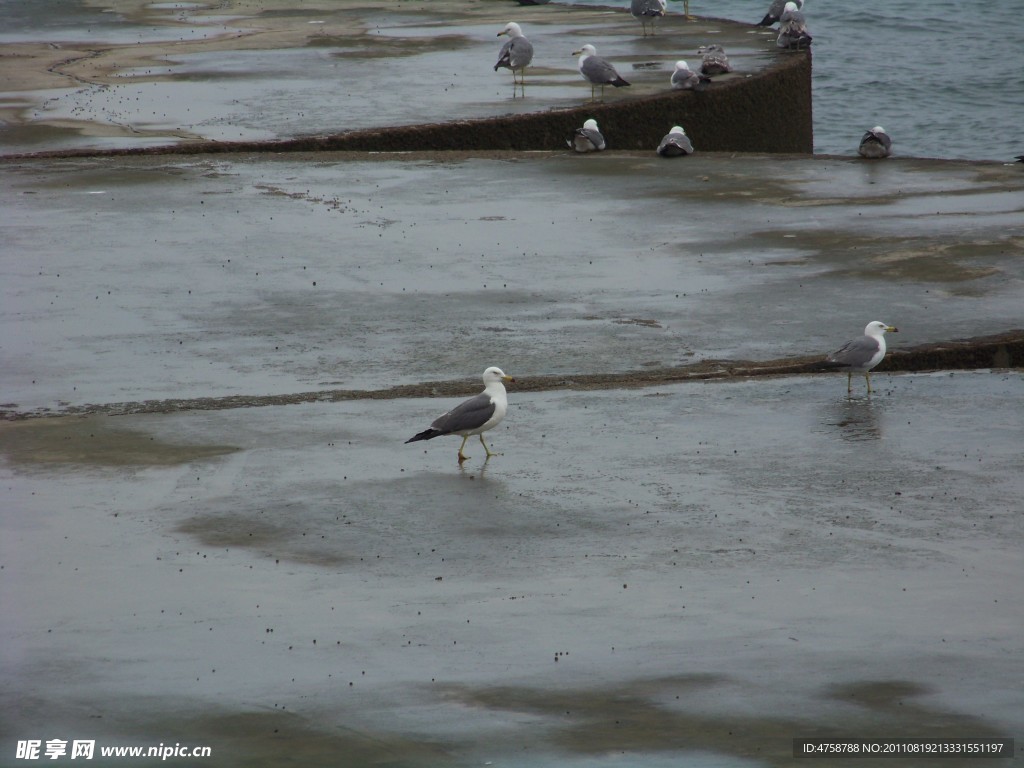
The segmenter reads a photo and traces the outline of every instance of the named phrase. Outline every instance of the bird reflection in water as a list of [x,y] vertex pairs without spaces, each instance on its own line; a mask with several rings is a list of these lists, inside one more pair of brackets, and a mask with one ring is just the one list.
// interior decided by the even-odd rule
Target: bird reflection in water
[[871,398],[855,398],[857,399],[845,398],[834,402],[832,411],[828,423],[838,428],[839,437],[848,441],[876,440],[882,438],[882,430],[880,424],[880,407]]

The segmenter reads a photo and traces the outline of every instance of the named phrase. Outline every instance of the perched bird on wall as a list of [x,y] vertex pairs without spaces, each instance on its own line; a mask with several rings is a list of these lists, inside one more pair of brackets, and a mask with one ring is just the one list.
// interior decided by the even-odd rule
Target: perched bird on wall
[[697,52],[702,55],[701,73],[709,76],[714,75],[728,73],[733,69],[722,46],[717,44],[713,44],[699,47]]
[[513,75],[514,93],[517,82],[516,77],[516,70],[520,73],[519,85],[524,88],[525,84],[525,68],[531,63],[534,53],[534,47],[523,34],[520,26],[514,22],[509,22],[497,36],[507,35],[509,39],[503,44],[499,52],[498,60],[494,67],[495,72],[502,67],[510,69]]
[[681,126],[673,126],[668,133],[662,140],[657,149],[657,153],[663,157],[674,157],[692,154],[694,150],[692,143]]
[[615,87],[630,86],[629,82],[620,77],[612,65],[604,59],[596,55],[596,48],[590,44],[585,44],[578,50],[573,52],[573,55],[579,55],[578,62],[578,69],[582,77],[591,84],[593,101],[595,97],[595,87],[600,87],[602,99],[605,85],[611,85]]
[[710,82],[710,78],[692,71],[685,60],[680,60],[675,63],[674,70],[670,78],[671,87],[674,89],[700,89],[706,86]]
[[[773,0],[765,16],[756,26],[770,26],[779,21],[784,11],[787,0]],[[802,10],[803,4],[803,0],[796,0],[797,5],[799,10]]]
[[875,159],[885,158],[891,155],[892,151],[892,143],[891,139],[882,126],[876,126],[864,134],[860,142],[858,149],[858,154],[864,158]]
[[566,143],[577,152],[581,153],[604,150],[607,145],[603,136],[600,132],[596,120],[592,119],[588,119],[581,128],[576,129],[573,134]]
[[847,342],[838,350],[827,356],[826,361],[833,364],[837,368],[846,370],[848,374],[848,392],[852,392],[852,374],[863,373],[867,384],[867,393],[872,392],[869,372],[881,362],[886,353],[886,343],[884,337],[885,332],[897,332],[898,329],[879,321],[874,321],[866,325],[863,335]]
[[469,436],[478,435],[488,457],[495,455],[490,450],[484,440],[482,433],[498,425],[503,419],[507,410],[507,395],[503,382],[515,380],[496,367],[489,367],[484,372],[482,377],[485,385],[483,392],[476,396],[467,400],[436,419],[429,428],[413,436],[406,443],[432,439],[439,436],[456,435],[464,437],[457,454],[460,466],[468,457],[462,453]]
[[786,4],[780,20],[779,33],[776,43],[778,48],[791,49],[797,49],[809,47],[812,42],[812,38],[807,29],[805,18],[796,2],[791,1]]
[[643,31],[643,36],[647,37],[647,27],[648,21],[650,21],[651,31],[651,35],[654,36],[655,26],[655,19],[665,15],[666,5],[666,0],[631,0],[631,4],[630,11],[632,16],[641,22]]

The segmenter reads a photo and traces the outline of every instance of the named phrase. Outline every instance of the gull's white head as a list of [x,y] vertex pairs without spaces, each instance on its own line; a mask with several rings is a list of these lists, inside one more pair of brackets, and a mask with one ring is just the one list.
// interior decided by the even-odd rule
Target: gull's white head
[[873,337],[881,337],[887,332],[898,332],[897,328],[886,324],[880,321],[873,321],[866,326],[864,332],[865,335]]
[[675,70],[678,71],[684,70],[689,71],[688,63],[684,60],[678,60],[675,64]]
[[787,2],[784,8],[784,12],[789,12],[798,11],[799,7],[796,2]]
[[498,367],[491,366],[484,371],[482,378],[486,386],[495,383],[499,383],[503,381],[513,382],[514,378],[506,374]]
[[518,37],[522,37],[523,35],[521,28],[516,22],[509,22],[502,31],[497,34],[497,36],[507,35],[513,38]]
[[591,56],[596,54],[596,49],[593,45],[589,44],[585,44],[579,49],[573,52],[573,55]]
[[871,129],[871,133],[875,134],[886,133],[885,129],[883,127],[879,126],[875,126],[875,127]]
[[598,131],[598,125],[596,119],[588,119],[583,123],[583,128],[589,130]]
[[677,125],[672,127],[669,133],[676,133],[685,135],[685,133],[684,129],[680,126]]

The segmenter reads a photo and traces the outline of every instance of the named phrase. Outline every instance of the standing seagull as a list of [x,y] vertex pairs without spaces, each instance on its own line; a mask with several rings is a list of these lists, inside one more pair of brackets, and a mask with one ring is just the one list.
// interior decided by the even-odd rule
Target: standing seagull
[[682,126],[673,126],[670,131],[662,140],[657,150],[658,154],[663,157],[672,157],[689,155],[693,153],[694,149],[690,140],[686,135]]
[[573,52],[573,55],[579,55],[578,68],[581,76],[591,84],[592,92],[592,101],[595,100],[594,87],[600,85],[602,97],[605,85],[609,84],[615,87],[629,86],[630,83],[621,78],[611,64],[604,59],[596,56],[596,48],[590,44],[585,44],[578,50]]
[[892,142],[890,137],[881,126],[876,126],[864,134],[860,142],[858,149],[858,154],[864,158],[875,159],[885,158],[891,155],[892,149]]
[[484,391],[478,395],[465,401],[436,419],[428,429],[413,436],[406,443],[432,439],[439,436],[454,434],[464,437],[458,452],[458,461],[460,465],[468,458],[462,453],[469,436],[478,435],[489,459],[493,454],[489,449],[483,438],[483,433],[499,424],[505,416],[507,408],[507,396],[503,381],[515,381],[512,377],[505,374],[499,367],[489,367],[484,372],[482,377],[485,385]]
[[567,144],[577,152],[584,153],[594,151],[601,151],[605,149],[606,145],[604,137],[600,132],[596,120],[592,119],[588,119],[581,128],[576,129],[570,140],[567,140]]
[[777,47],[786,49],[805,48],[811,45],[813,39],[807,30],[806,23],[803,13],[799,10],[800,6],[791,1],[787,2],[780,20],[779,33],[777,40]]
[[683,60],[679,60],[675,64],[674,70],[670,78],[671,85],[673,89],[700,89],[710,82],[710,77],[696,73],[689,69],[687,62]]
[[509,22],[497,36],[507,35],[509,39],[501,47],[498,60],[494,67],[495,72],[501,67],[508,68],[512,71],[514,88],[513,95],[515,95],[516,77],[516,69],[521,73],[519,83],[523,88],[523,92],[525,97],[525,68],[531,63],[534,53],[534,47],[523,34],[520,26],[514,22]]
[[884,337],[885,332],[897,332],[897,328],[878,321],[873,321],[865,327],[863,336],[849,341],[826,358],[827,362],[835,364],[835,367],[848,371],[848,393],[852,391],[852,373],[863,373],[866,380],[868,393],[872,392],[869,372],[881,362],[886,353],[886,343]]
[[[779,21],[784,11],[787,0],[773,0],[765,16],[756,26],[770,26]],[[803,0],[796,0],[798,9],[802,10],[803,4]]]
[[651,28],[651,35],[654,36],[655,24],[655,18],[665,16],[666,6],[666,0],[631,0],[631,6],[630,11],[632,16],[641,21],[643,32],[643,36],[647,36],[647,22],[650,18]]

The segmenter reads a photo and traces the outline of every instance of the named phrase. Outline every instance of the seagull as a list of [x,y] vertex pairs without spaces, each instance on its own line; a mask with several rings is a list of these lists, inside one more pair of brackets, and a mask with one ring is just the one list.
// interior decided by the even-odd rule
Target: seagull
[[509,22],[497,36],[507,35],[509,39],[504,43],[499,52],[498,62],[493,66],[496,72],[500,67],[509,68],[513,75],[514,93],[516,82],[516,69],[520,72],[519,84],[525,86],[525,68],[531,63],[534,53],[534,47],[523,34],[520,26],[514,22]]
[[647,37],[647,20],[650,19],[651,27],[651,35],[654,36],[655,24],[655,18],[665,16],[666,6],[666,0],[631,0],[631,4],[630,11],[632,16],[640,20],[643,30],[643,36]]
[[892,149],[892,142],[890,137],[881,126],[876,126],[864,134],[860,142],[858,149],[858,154],[864,158],[875,159],[885,158],[891,155]]
[[671,85],[673,89],[700,89],[710,82],[710,77],[696,73],[689,69],[687,62],[683,60],[676,61],[674,70],[670,78]]
[[592,92],[592,102],[594,98],[594,86],[600,86],[602,97],[605,85],[609,84],[615,87],[629,86],[630,83],[621,78],[611,64],[604,59],[596,56],[596,48],[590,44],[585,44],[578,50],[573,52],[573,55],[579,55],[578,66],[581,76],[591,84]]
[[728,73],[733,69],[722,46],[717,44],[702,46],[697,50],[702,56],[701,73],[705,75],[714,75]]
[[662,140],[657,149],[658,154],[663,157],[685,156],[693,153],[694,149],[690,140],[686,135],[684,129],[680,126],[673,126],[668,133]]
[[[770,26],[779,21],[784,11],[787,0],[773,0],[765,16],[756,26]],[[803,4],[803,0],[796,0],[798,10],[802,10]]]
[[811,46],[812,36],[808,33],[804,16],[796,2],[790,0],[785,6],[780,20],[779,33],[776,43],[778,48],[795,49]]
[[577,152],[584,153],[594,151],[600,151],[605,149],[606,145],[604,137],[600,132],[596,120],[592,119],[588,119],[581,128],[576,129],[571,139],[567,140],[567,144]]
[[864,335],[847,342],[838,350],[827,356],[826,361],[848,372],[848,393],[852,391],[852,373],[863,373],[867,383],[867,392],[872,393],[869,372],[881,362],[886,353],[886,343],[884,337],[885,332],[898,332],[897,328],[877,320],[867,324],[864,330]]
[[436,419],[429,428],[415,435],[405,442],[409,443],[452,434],[464,437],[458,452],[458,462],[460,466],[468,457],[462,453],[469,436],[478,435],[489,459],[493,454],[485,442],[482,433],[494,427],[502,421],[507,411],[507,396],[503,381],[515,382],[513,378],[505,373],[499,368],[493,366],[486,369],[482,376],[485,387],[482,393],[465,401]]

